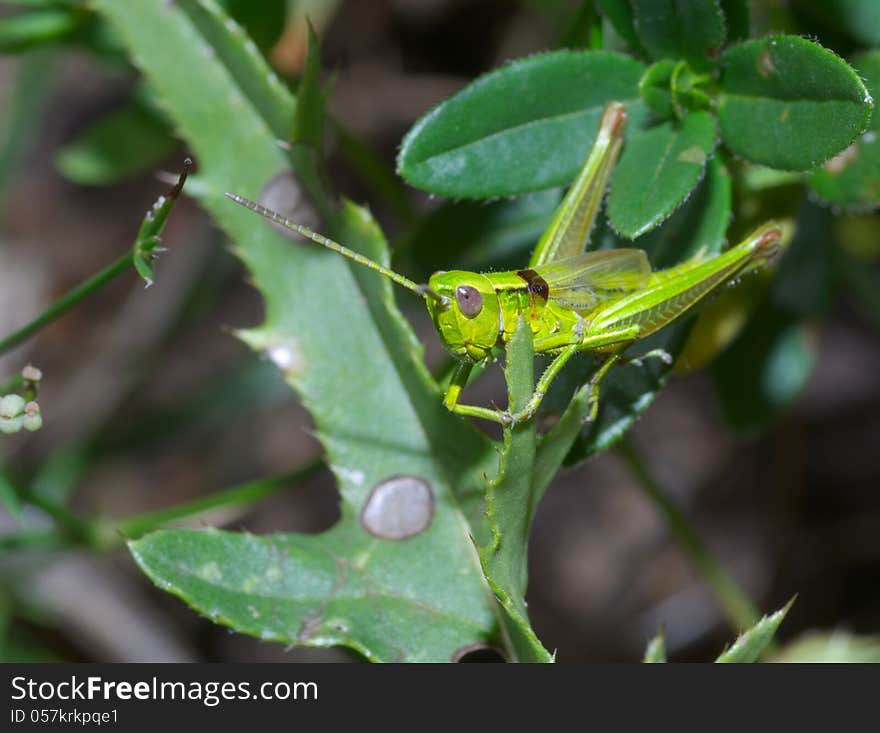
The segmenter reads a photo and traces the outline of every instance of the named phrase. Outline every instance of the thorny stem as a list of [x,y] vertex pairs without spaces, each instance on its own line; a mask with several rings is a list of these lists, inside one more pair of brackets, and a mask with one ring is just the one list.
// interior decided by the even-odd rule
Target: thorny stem
[[746,594],[737,583],[725,570],[719,561],[697,533],[687,518],[649,471],[637,449],[628,438],[624,438],[616,446],[617,454],[639,483],[640,487],[661,514],[672,537],[693,564],[711,590],[731,625],[737,630],[749,628],[760,619],[760,613]]
[[93,276],[76,286],[54,303],[41,314],[29,323],[0,341],[0,355],[19,345],[46,326],[57,319],[90,295],[103,287],[129,268],[132,264],[132,253],[129,252]]

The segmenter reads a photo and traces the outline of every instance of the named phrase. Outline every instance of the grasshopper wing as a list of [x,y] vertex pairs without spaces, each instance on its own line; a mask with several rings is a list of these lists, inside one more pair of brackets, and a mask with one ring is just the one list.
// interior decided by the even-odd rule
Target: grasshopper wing
[[646,285],[652,271],[644,250],[634,248],[609,250],[588,252],[540,266],[534,271],[548,284],[548,298],[566,307],[579,311],[589,310],[595,306],[598,302],[638,290]]

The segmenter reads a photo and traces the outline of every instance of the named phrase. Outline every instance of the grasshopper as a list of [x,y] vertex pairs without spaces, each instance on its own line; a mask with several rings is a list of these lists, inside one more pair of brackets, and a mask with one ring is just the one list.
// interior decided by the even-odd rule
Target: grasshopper
[[[591,379],[589,420],[596,419],[601,380],[630,346],[688,313],[700,303],[747,272],[763,267],[782,246],[782,228],[771,222],[761,226],[740,243],[718,256],[706,257],[699,254],[677,266],[653,273],[644,250],[633,248],[583,252],[623,142],[627,114],[622,104],[611,102],[603,113],[596,141],[584,165],[554,215],[524,270],[482,273],[458,270],[434,272],[427,284],[419,284],[279,214],[236,194],[226,193],[229,198],[272,221],[385,276],[422,297],[441,340],[458,362],[442,403],[454,413],[497,422],[507,426],[531,419],[556,376],[575,353],[587,351],[603,360]],[[474,366],[492,358],[493,348],[510,340],[520,318],[527,322],[532,332],[535,353],[555,356],[538,380],[531,398],[517,413],[458,402]],[[657,350],[643,356],[672,361],[667,353]]]

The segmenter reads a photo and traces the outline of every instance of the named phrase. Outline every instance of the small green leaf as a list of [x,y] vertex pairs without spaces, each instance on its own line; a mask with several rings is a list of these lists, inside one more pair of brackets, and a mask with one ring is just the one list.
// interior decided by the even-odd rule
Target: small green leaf
[[718,117],[724,141],[733,152],[753,162],[784,170],[807,170],[841,152],[866,128],[873,105],[871,97],[855,70],[834,54],[815,43],[796,36],[780,35],[743,43],[728,50],[721,59],[720,92],[718,98]]
[[643,45],[655,59],[669,58],[674,59],[684,59],[695,69],[706,68],[724,44],[725,36],[724,20],[718,0],[630,0],[633,8],[635,30]]
[[641,96],[648,108],[662,118],[672,118],[675,113],[671,86],[673,74],[679,62],[672,59],[663,59],[650,66],[640,80],[639,87]]
[[153,262],[160,252],[161,237],[168,215],[179,197],[185,183],[192,163],[188,157],[185,161],[177,182],[167,195],[160,196],[146,213],[132,249],[132,262],[139,276],[144,280],[147,287],[152,285],[155,278],[153,266]]
[[657,62],[648,69],[640,81],[640,92],[645,103],[649,108],[663,118],[683,118],[688,110],[707,109],[711,108],[711,101],[705,89],[709,76],[695,74],[685,62],[666,59]]
[[731,647],[726,650],[716,659],[716,663],[745,663],[756,662],[761,656],[771,642],[777,630],[794,602],[794,597],[785,607],[770,615],[765,616],[752,627],[740,635]]
[[750,34],[750,15],[749,0],[720,0],[720,4],[723,12],[727,31],[727,42],[732,43],[746,40]]
[[298,89],[296,111],[294,117],[291,139],[291,144],[303,144],[308,146],[320,157],[323,152],[324,103],[324,94],[320,84],[320,46],[313,28],[308,24],[308,47],[303,75]]
[[601,113],[607,101],[618,100],[627,104],[630,131],[638,128],[645,113],[638,96],[638,82],[645,67],[630,58],[605,52],[560,50],[524,58],[477,79],[420,119],[405,137],[398,159],[399,173],[413,185],[433,193],[461,197],[494,197],[544,189],[565,184],[573,178],[594,141]]
[[629,0],[595,0],[602,13],[610,22],[615,30],[626,42],[632,50],[643,56],[647,55],[635,30],[634,23],[633,10]]
[[0,53],[12,53],[25,51],[40,45],[53,44],[68,39],[79,27],[82,13],[60,7],[49,7],[42,9],[20,13],[0,19]]
[[880,663],[880,636],[857,635],[846,631],[819,632],[806,633],[785,645],[771,658],[771,662],[796,663]]
[[611,184],[608,208],[610,224],[622,235],[634,239],[660,224],[687,198],[702,176],[706,162],[714,147],[715,129],[713,117],[707,112],[694,110],[678,125],[668,122],[634,135],[625,147]]
[[[880,203],[880,120],[880,114],[874,113],[867,131],[847,148],[812,172],[808,180],[811,188],[826,202],[858,209],[876,208]],[[876,98],[880,97],[880,51],[872,51],[852,58],[851,63],[862,77],[870,94]],[[880,10],[880,2],[875,6]]]
[[648,642],[643,659],[643,663],[665,663],[667,660],[666,655],[664,635],[662,631]]
[[179,145],[169,134],[168,127],[140,102],[134,100],[85,128],[75,140],[62,148],[56,155],[56,164],[63,175],[74,183],[97,186],[115,183],[153,168],[168,156]]
[[[529,624],[525,603],[528,537],[534,510],[534,502],[532,478],[537,438],[534,419],[504,430],[503,448],[498,475],[488,485],[486,497],[487,514],[491,540],[479,552],[483,571],[505,614],[504,623],[517,661],[545,662],[552,661],[552,657],[542,645]],[[521,317],[513,336],[507,346],[505,374],[509,396],[509,410],[516,411],[524,407],[534,391],[534,356],[532,331]]]

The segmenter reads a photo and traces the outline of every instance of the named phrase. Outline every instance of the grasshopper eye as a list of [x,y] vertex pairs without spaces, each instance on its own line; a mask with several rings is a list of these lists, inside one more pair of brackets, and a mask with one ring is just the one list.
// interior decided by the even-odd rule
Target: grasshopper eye
[[456,302],[463,315],[471,319],[480,313],[483,305],[483,298],[480,292],[474,287],[467,285],[457,286],[455,292]]

